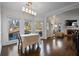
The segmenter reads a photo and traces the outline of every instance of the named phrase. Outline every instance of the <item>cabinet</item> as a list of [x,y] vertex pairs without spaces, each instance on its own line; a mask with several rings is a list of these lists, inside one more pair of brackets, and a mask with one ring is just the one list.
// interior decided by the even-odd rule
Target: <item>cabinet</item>
[[79,28],[69,28],[65,31],[67,31],[67,35],[71,35],[71,36],[73,39],[74,45],[75,43],[75,48],[77,52],[77,55],[79,55]]
[[75,43],[75,47],[77,52],[77,55],[79,55],[79,30],[75,30],[73,36],[73,42]]

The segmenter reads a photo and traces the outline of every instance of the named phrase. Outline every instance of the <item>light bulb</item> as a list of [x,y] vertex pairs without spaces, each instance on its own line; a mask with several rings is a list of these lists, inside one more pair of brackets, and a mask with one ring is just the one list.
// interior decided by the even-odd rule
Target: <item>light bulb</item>
[[25,11],[28,12],[28,8],[26,8]]
[[16,23],[14,19],[13,22],[14,25]]
[[29,9],[25,7],[22,7],[22,11],[23,11],[32,15],[36,16],[38,14],[32,10]]
[[34,12],[34,16],[38,15],[36,14],[38,13]]
[[22,11],[25,11],[25,7],[22,7]]
[[30,15],[32,11],[30,9],[29,11]]
[[57,25],[54,26],[57,27]]

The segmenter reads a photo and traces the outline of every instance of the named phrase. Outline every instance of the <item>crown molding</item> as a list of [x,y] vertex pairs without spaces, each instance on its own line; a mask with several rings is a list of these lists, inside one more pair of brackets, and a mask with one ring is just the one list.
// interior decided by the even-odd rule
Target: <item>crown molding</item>
[[60,14],[67,11],[74,9],[79,8],[79,3],[74,3],[74,4],[67,6],[63,8],[59,9],[58,10],[47,13],[47,15],[44,15],[47,17]]

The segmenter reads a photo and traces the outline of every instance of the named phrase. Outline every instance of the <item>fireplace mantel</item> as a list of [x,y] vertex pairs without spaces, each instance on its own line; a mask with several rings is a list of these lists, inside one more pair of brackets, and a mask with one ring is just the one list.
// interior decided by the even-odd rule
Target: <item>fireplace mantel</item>
[[68,29],[73,30],[79,30],[79,27],[68,26],[67,25],[66,30],[70,30]]
[[79,30],[79,27],[67,26],[65,28],[65,34],[67,34],[67,30]]

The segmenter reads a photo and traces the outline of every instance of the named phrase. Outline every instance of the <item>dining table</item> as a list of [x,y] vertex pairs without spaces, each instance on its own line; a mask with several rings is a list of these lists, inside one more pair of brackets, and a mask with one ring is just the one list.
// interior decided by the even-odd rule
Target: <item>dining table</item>
[[40,37],[38,33],[31,33],[29,34],[23,34],[21,35],[22,43],[22,48],[24,54],[24,52],[26,47],[34,44],[39,44],[40,40]]

